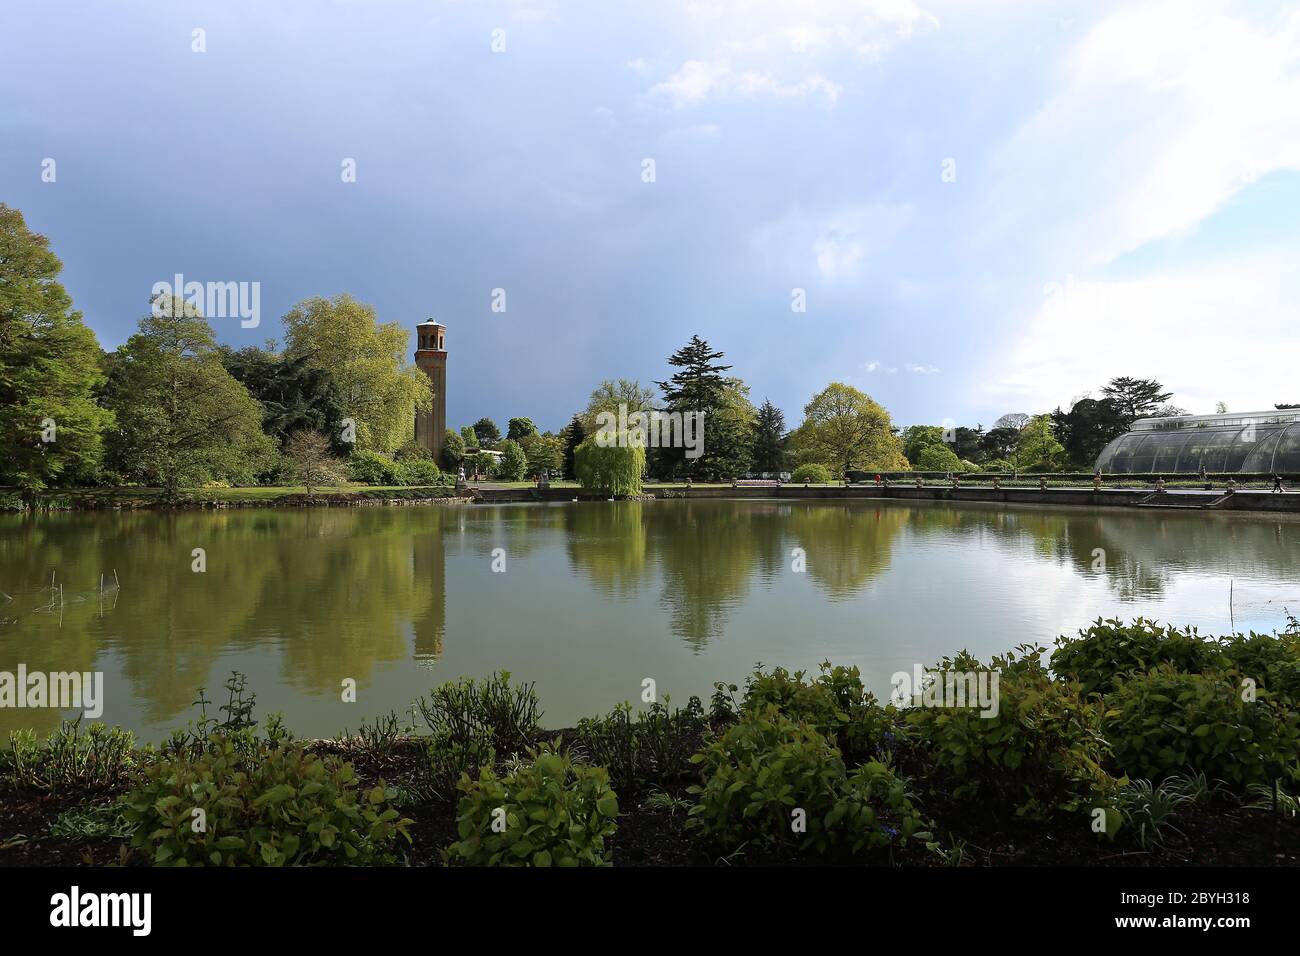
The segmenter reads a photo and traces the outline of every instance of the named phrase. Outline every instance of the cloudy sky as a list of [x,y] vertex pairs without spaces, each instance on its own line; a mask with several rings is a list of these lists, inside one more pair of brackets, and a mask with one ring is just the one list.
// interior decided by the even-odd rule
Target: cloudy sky
[[[409,326],[431,315],[449,326],[449,424],[530,414],[544,427],[560,427],[602,377],[664,378],[666,356],[695,332],[725,351],[757,401],[769,396],[795,425],[808,398],[832,379],[859,385],[888,407],[898,423],[991,423],[1001,412],[1050,410],[1121,374],[1159,377],[1191,411],[1250,410],[1300,398],[1295,369],[1300,331],[1300,11],[1291,3],[828,0],[413,2],[85,2],[8,0],[0,10],[0,201],[19,207],[65,261],[64,282],[106,348],[121,345],[145,310],[151,286],[181,272],[188,280],[261,282],[261,327],[215,318],[219,338],[237,347],[280,335],[279,317],[301,298],[347,291]],[[506,311],[492,311],[493,289],[505,289]],[[356,182],[343,182],[344,161],[355,161]],[[55,182],[41,179],[46,159],[55,159]]]

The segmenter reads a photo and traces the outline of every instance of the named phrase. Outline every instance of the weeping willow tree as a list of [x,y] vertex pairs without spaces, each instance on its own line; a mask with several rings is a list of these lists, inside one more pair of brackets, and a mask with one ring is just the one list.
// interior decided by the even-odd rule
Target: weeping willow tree
[[603,444],[598,442],[595,436],[584,440],[575,450],[574,455],[577,478],[583,490],[615,496],[631,496],[640,494],[646,461],[645,449],[638,436],[620,433],[616,440]]

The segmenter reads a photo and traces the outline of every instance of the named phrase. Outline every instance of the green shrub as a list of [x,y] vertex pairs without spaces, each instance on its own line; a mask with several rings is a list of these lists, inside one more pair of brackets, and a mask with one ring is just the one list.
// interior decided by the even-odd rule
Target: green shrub
[[128,731],[94,722],[82,732],[79,719],[65,722],[42,743],[31,730],[10,732],[8,751],[0,753],[0,767],[14,789],[61,793],[71,792],[80,793],[109,788],[119,783],[135,763],[134,736]]
[[808,723],[840,748],[841,752],[851,760],[858,761],[879,755],[882,749],[889,749],[897,726],[897,713],[893,707],[882,708],[871,693],[866,690],[857,667],[833,666],[827,660],[818,666],[821,673],[814,679],[806,680],[806,671],[789,672],[779,666],[768,672],[757,670],[748,678],[742,709],[758,713],[770,706],[794,720]]
[[1249,784],[1270,782],[1287,770],[1300,767],[1300,713],[1261,688],[1255,691],[1253,700],[1248,700],[1241,672],[1231,671],[1200,674],[1182,672],[1165,663],[1145,673],[1130,675],[1105,696],[1104,732],[1111,745],[1115,764],[1125,775],[1159,781],[1172,773],[1201,772],[1211,779],[1223,779],[1241,793]]
[[427,700],[422,697],[415,704],[434,737],[468,746],[487,734],[496,750],[505,753],[522,751],[536,738],[542,713],[533,683],[512,686],[509,672],[503,671],[483,680],[463,678],[445,683],[434,689]]
[[675,783],[691,772],[690,758],[698,747],[705,727],[702,704],[697,697],[691,697],[685,709],[669,708],[667,703],[656,702],[633,718],[630,704],[619,705],[607,717],[581,720],[577,730],[578,745],[585,754],[589,763],[606,768],[616,792],[629,794],[651,786],[663,787]]
[[449,804],[455,800],[460,782],[464,776],[476,776],[482,768],[492,766],[495,759],[492,734],[487,728],[468,728],[458,737],[445,731],[425,739],[424,761],[418,766],[413,788],[416,795],[424,800]]
[[1192,627],[1181,630],[1139,617],[1127,626],[1118,619],[1097,620],[1076,639],[1058,638],[1051,662],[1056,673],[1081,683],[1084,695],[1109,692],[1125,675],[1144,672],[1161,663],[1170,663],[1180,670],[1198,673],[1222,667],[1227,662],[1218,643],[1201,638]]
[[808,723],[797,722],[770,707],[762,711],[746,711],[738,722],[693,758],[702,771],[703,783],[688,790],[699,799],[690,812],[687,827],[700,830],[705,838],[729,853],[748,845],[765,854],[781,857],[803,852],[825,857],[843,855],[929,837],[902,784],[885,764],[872,760],[849,776],[839,750]]
[[1226,639],[1222,644],[1222,651],[1233,667],[1270,691],[1275,698],[1284,698],[1294,707],[1300,707],[1300,631],[1289,629],[1281,634],[1257,634],[1253,632],[1248,636],[1239,635]]
[[926,472],[961,472],[965,470],[962,461],[952,449],[943,444],[928,445],[920,451],[917,459],[916,470]]
[[1038,657],[1046,649],[1022,644],[1015,652],[993,658],[989,669],[966,653],[940,663],[939,671],[976,672],[991,669],[999,674],[997,716],[987,716],[973,707],[913,707],[905,713],[911,742],[919,749],[922,759],[955,798],[977,798],[991,807],[1009,806],[1020,816],[1043,819],[1057,810],[1080,810],[1092,800],[1104,797],[1115,784],[1101,767],[1108,751],[1101,730],[1101,705],[1083,697],[1079,684],[1052,680]]
[[458,805],[457,830],[460,839],[446,849],[446,858],[451,862],[485,866],[542,866],[609,865],[607,841],[615,832],[619,807],[604,768],[575,765],[567,754],[557,752],[554,746],[546,746],[529,754],[531,761],[500,780],[488,766],[480,770],[478,780],[462,779],[463,795]]
[[[389,796],[383,783],[362,795],[351,764],[308,753],[301,744],[262,747],[251,755],[246,748],[248,732],[230,735],[218,731],[209,738],[207,749],[197,754],[188,750],[158,760],[142,769],[139,781],[125,799],[127,822],[137,825],[132,844],[150,853],[154,865],[286,865],[371,864],[389,859],[391,844],[398,833],[409,840],[408,821],[387,805]],[[195,808],[204,811],[204,830],[197,833]]]
[[826,466],[819,464],[803,464],[795,468],[791,476],[790,483],[807,484],[827,484],[833,481],[832,474]]
[[422,486],[439,484],[442,479],[442,474],[436,463],[432,459],[424,458],[413,458],[397,463],[398,473],[401,479],[400,483],[405,485]]
[[395,486],[404,484],[403,465],[379,453],[367,450],[354,450],[346,462],[349,479],[355,482],[372,485]]

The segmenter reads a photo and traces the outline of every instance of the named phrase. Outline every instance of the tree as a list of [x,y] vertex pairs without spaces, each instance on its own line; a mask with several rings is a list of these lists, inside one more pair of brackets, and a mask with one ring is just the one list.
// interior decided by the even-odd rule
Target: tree
[[304,430],[296,432],[290,436],[285,445],[284,456],[293,477],[304,485],[307,496],[311,496],[315,487],[322,485],[334,485],[345,479],[346,473],[345,465],[332,455],[330,441],[318,433]]
[[754,441],[752,453],[752,467],[757,471],[765,473],[784,471],[785,465],[785,422],[783,412],[766,399],[758,410],[754,426]]
[[466,449],[467,453],[471,451],[477,451],[479,447],[478,437],[472,426],[463,426],[460,432],[461,437]]
[[331,299],[316,297],[302,301],[283,317],[288,339],[286,359],[304,358],[309,366],[328,370],[334,379],[344,416],[355,421],[356,448],[390,454],[411,437],[413,411],[431,408],[432,394],[428,375],[406,360],[410,336],[400,323],[379,323],[374,309],[345,293]]
[[114,423],[113,414],[97,405],[95,395],[106,379],[100,368],[101,351],[93,333],[83,322],[81,313],[72,311],[70,298],[57,279],[63,264],[49,249],[47,239],[28,230],[21,212],[0,203],[0,449],[0,483],[18,484],[29,507],[33,507],[37,491],[59,480],[88,480],[99,468],[103,454],[102,433]]
[[200,313],[178,298],[158,296],[153,300],[152,311],[140,322],[140,330],[120,349],[104,398],[117,415],[118,427],[109,444],[110,457],[122,473],[137,480],[160,483],[166,500],[175,500],[179,489],[218,479],[245,483],[274,460],[275,444],[262,430],[262,408],[226,370],[216,349],[212,329]]
[[624,436],[620,446],[617,435],[614,443],[601,445],[594,436],[583,441],[575,451],[575,463],[577,478],[584,490],[611,496],[628,496],[640,494],[642,486],[642,477],[645,467],[645,448]]
[[1103,394],[1114,401],[1124,416],[1126,427],[1139,418],[1148,417],[1154,413],[1158,407],[1172,397],[1172,393],[1163,391],[1163,386],[1155,380],[1140,379],[1127,377],[1115,377],[1102,390]]
[[852,469],[898,470],[906,468],[908,464],[898,438],[894,435],[889,415],[879,404],[854,387],[834,381],[805,405],[803,422],[791,437],[795,445],[814,460],[823,462],[838,470],[837,478]]
[[527,473],[531,475],[540,475],[543,471],[552,472],[560,468],[564,458],[564,447],[559,437],[548,435],[527,436],[520,444],[527,458]]
[[991,429],[983,436],[981,444],[987,456],[994,459],[1007,459],[1013,456],[1020,432],[1020,428],[1003,426],[999,426]]
[[281,448],[285,448],[291,435],[303,431],[316,432],[330,436],[332,451],[339,456],[352,450],[341,440],[343,412],[337,387],[329,369],[311,364],[312,355],[307,353],[291,358],[279,354],[272,348],[250,346],[236,351],[225,348],[219,349],[223,364],[233,377],[243,385],[262,406],[264,431],[275,439]]
[[564,473],[568,478],[576,479],[575,450],[586,439],[586,433],[581,415],[575,414],[569,425],[562,433],[562,437],[564,445],[563,462]]
[[724,381],[721,397],[711,416],[705,418],[703,452],[690,468],[693,474],[706,481],[729,481],[749,470],[752,464],[752,452],[757,411],[748,398],[749,388],[739,377],[728,377]]
[[957,426],[953,431],[953,441],[951,445],[953,451],[960,459],[967,460],[973,463],[982,463],[986,457],[983,446],[984,434],[980,425],[973,429],[963,426]]
[[1066,457],[1065,450],[1052,434],[1050,415],[1040,415],[1031,420],[1021,432],[1017,447],[1017,468],[1035,471],[1051,471],[1064,465]]
[[937,445],[942,446],[944,442],[944,430],[941,426],[923,425],[912,425],[903,430],[901,438],[902,446],[905,457],[914,465],[918,463],[920,455],[926,448]]
[[442,467],[453,474],[457,473],[460,466],[466,455],[466,448],[464,440],[454,430],[448,429],[445,435],[442,450]]
[[617,380],[604,380],[592,391],[585,411],[580,418],[584,436],[593,434],[598,430],[597,417],[601,412],[611,412],[617,415],[621,406],[625,406],[628,414],[648,411],[654,408],[656,394],[654,389],[641,386],[636,380],[619,379]]
[[498,477],[508,481],[519,481],[525,477],[528,462],[525,453],[518,443],[510,439],[506,439],[501,442],[498,450],[502,453],[498,469]]
[[1026,413],[1008,413],[996,420],[994,424],[994,429],[1013,429],[1017,432],[1021,431],[1031,420],[1031,416]]
[[657,386],[664,392],[665,404],[671,409],[706,411],[715,407],[721,398],[725,381],[722,373],[729,370],[732,366],[716,364],[715,360],[722,358],[724,353],[712,349],[707,342],[693,334],[687,345],[673,353],[668,360],[668,364],[678,369],[667,382],[656,382]]
[[471,427],[477,439],[477,446],[486,449],[493,449],[496,443],[500,438],[500,431],[494,422],[489,417],[483,417],[476,422]]
[[1062,445],[1070,461],[1079,467],[1091,470],[1097,458],[1108,443],[1128,430],[1128,423],[1124,413],[1113,399],[1107,398],[1099,399],[1083,398],[1074,403],[1069,412],[1062,412],[1059,408],[1052,413],[1052,429],[1056,438]]
[[687,458],[685,447],[660,448],[656,456],[656,470],[667,477],[682,473],[707,480],[727,480],[745,471],[749,465],[753,425],[757,414],[748,399],[748,388],[740,378],[723,376],[732,366],[719,363],[724,354],[694,334],[688,343],[668,357],[668,364],[678,370],[667,381],[655,383],[664,393],[664,403],[668,411],[681,414],[704,415],[702,455]]
[[510,418],[508,423],[507,438],[511,440],[517,441],[527,436],[538,434],[538,429],[531,419],[523,417]]

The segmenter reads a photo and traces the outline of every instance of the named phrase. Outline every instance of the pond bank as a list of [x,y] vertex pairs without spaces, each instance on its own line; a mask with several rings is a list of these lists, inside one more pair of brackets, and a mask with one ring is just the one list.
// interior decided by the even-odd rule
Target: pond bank
[[[644,486],[645,496],[657,499],[692,499],[835,500],[854,499],[993,503],[1193,510],[1268,512],[1300,514],[1300,494],[1274,494],[1256,491],[1239,491],[1234,494],[1188,490],[1169,491],[1159,495],[1147,489],[1095,489],[1074,487],[1012,488],[929,486],[919,487],[859,485],[853,486],[807,486],[787,485],[776,487],[685,486],[648,484]],[[568,489],[511,488],[507,489],[472,489],[475,502],[492,503],[542,501],[606,500],[602,497]]]
[[[897,485],[750,486],[646,484],[640,500],[754,499],[759,500],[877,500],[1000,503],[1022,505],[1071,506],[1168,510],[1300,514],[1300,494],[1250,490],[1234,492],[1177,489],[1158,494],[1149,489],[1064,487],[1040,488],[932,485],[920,487]],[[92,489],[48,493],[40,499],[40,511],[216,510],[246,508],[355,507],[591,501],[605,501],[609,498],[572,487],[426,487],[368,488],[318,492],[310,496],[298,490],[266,488],[208,489],[186,493],[181,499],[168,503],[153,489]]]

